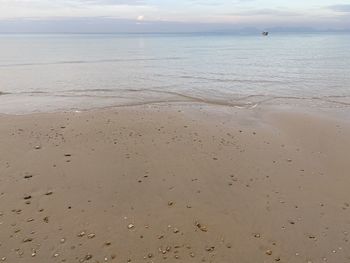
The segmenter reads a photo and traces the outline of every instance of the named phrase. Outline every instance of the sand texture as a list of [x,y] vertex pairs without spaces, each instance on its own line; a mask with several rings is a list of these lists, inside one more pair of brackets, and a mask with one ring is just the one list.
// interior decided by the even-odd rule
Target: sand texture
[[232,109],[214,110],[209,107],[178,105],[154,105],[109,109],[78,113],[58,113],[0,117],[0,261],[12,263],[21,262],[200,262],[234,263],[277,262],[300,263],[315,262],[350,263],[350,127],[345,121],[304,113],[255,109],[249,110]]

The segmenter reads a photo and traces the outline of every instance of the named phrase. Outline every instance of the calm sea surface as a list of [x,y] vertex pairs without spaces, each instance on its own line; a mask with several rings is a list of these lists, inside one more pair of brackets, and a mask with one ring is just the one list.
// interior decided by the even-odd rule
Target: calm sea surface
[[266,103],[306,103],[313,105],[326,105],[330,107],[350,107],[350,34],[273,34],[267,38],[257,35],[243,36],[239,35],[201,34],[152,34],[150,35],[0,35],[0,113],[26,113],[39,111],[80,110],[107,106],[144,104],[156,102],[202,102],[229,106],[248,107]]

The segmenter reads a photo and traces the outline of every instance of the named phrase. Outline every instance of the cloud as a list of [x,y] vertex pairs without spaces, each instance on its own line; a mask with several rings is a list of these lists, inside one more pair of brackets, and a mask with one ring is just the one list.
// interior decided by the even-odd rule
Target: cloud
[[[228,4],[227,1],[223,0],[222,1],[214,0],[190,0],[189,2],[196,5],[211,6],[221,6],[226,5]],[[248,3],[255,1],[256,0],[233,0],[229,2],[231,3],[230,4],[233,5]]]
[[282,16],[297,16],[302,15],[301,13],[284,10],[274,9],[256,9],[258,10],[253,10],[237,12],[227,14],[227,15],[236,16],[275,16],[273,17]]
[[[229,32],[252,33],[258,33],[262,30],[267,30],[272,32],[283,31],[300,31],[307,31],[312,32],[312,28],[323,29],[330,29],[332,28],[341,30],[347,28],[348,21],[317,20],[313,20],[309,18],[304,18],[296,19],[292,17],[289,19],[281,18],[277,20],[270,21],[264,17],[257,21],[247,20],[243,17],[239,19],[239,23],[211,23],[164,21],[154,21],[146,20],[138,21],[136,16],[132,19],[125,19],[102,17],[57,18],[41,19],[20,19],[0,20],[0,33],[167,33],[190,32]],[[281,28],[275,28],[277,24]]]
[[[11,20],[21,20],[21,25],[30,24],[37,28],[41,27],[48,31],[53,28],[59,28],[60,31],[68,30],[76,24],[75,30],[81,27],[83,32],[88,28],[87,23],[96,23],[100,25],[91,31],[104,30],[104,25],[112,30],[120,24],[126,25],[124,20],[131,21],[131,29],[137,31],[142,26],[149,31],[152,26],[157,30],[172,26],[180,31],[188,30],[187,25],[192,25],[194,29],[194,22],[200,28],[206,27],[211,30],[215,28],[229,28],[236,25],[243,26],[271,26],[282,25],[327,27],[348,28],[350,13],[350,4],[333,5],[332,0],[323,0],[329,3],[317,7],[302,0],[293,0],[293,4],[287,3],[273,3],[273,0],[0,0],[0,21]],[[42,20],[44,23],[36,23],[29,21],[24,22],[24,19]],[[111,21],[102,18],[121,19]],[[162,20],[171,24],[161,23]],[[2,28],[6,30],[4,22]],[[15,25],[10,23],[9,27]],[[65,30],[62,25],[67,26]],[[57,22],[57,27],[53,24]]]
[[145,0],[59,0],[55,1],[51,0],[0,0],[0,19],[42,18],[46,19],[58,17],[76,18],[77,17],[110,17],[136,19],[136,17],[142,14],[152,14],[158,11],[158,9],[151,5],[147,4]]
[[343,4],[341,5],[332,5],[327,8],[331,10],[333,10],[331,11],[346,13],[350,12],[350,4]]
[[5,11],[9,9],[17,9],[26,8],[32,10],[43,8],[48,8],[46,9],[53,8],[84,8],[94,6],[94,7],[115,6],[128,6],[133,7],[142,6],[146,6],[146,0],[55,0],[57,1],[49,0],[0,0],[0,5],[1,11]]
[[143,0],[72,0],[74,1],[81,4],[98,5],[120,5],[137,6],[142,6],[146,5],[146,2]]

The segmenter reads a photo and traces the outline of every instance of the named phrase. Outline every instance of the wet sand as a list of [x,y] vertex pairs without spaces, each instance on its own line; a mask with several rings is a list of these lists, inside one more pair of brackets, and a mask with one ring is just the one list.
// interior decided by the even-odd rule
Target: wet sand
[[255,262],[350,262],[349,236],[350,230],[350,124],[340,119],[298,112],[255,109],[241,109],[173,104],[119,108],[78,113],[58,113],[0,117],[0,261],[9,262],[232,262],[248,263]]

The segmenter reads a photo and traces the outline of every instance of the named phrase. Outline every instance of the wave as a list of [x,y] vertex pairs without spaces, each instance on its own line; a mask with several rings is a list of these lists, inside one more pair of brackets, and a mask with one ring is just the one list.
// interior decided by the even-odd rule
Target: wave
[[183,98],[178,99],[174,98],[168,99],[156,99],[143,101],[139,101],[117,104],[119,105],[112,105],[104,108],[124,107],[133,106],[150,105],[154,104],[171,103],[196,103],[210,105],[218,106],[231,107],[241,109],[253,109],[259,106],[261,106],[268,102],[276,100],[289,100],[293,99],[300,100],[319,100],[323,102],[328,102],[334,104],[340,104],[344,106],[350,106],[350,103],[335,101],[324,100],[323,98],[311,98],[284,96],[280,96],[267,98],[259,101],[254,102],[250,101],[246,102],[239,102],[242,100],[250,98],[261,97],[266,97],[266,95],[251,95],[238,99],[232,101],[228,101],[203,98],[196,97],[178,93],[170,92]]
[[151,61],[155,61],[172,60],[176,60],[185,59],[182,57],[165,57],[163,58],[145,58],[125,59],[111,59],[91,60],[78,60],[66,61],[46,62],[26,63],[3,64],[2,65],[0,64],[1,69],[2,68],[11,67],[16,67],[35,66],[42,66],[55,65],[76,64],[88,64],[103,63],[124,62],[131,62],[136,61],[134,62]]
[[11,92],[1,92],[0,90],[0,95],[24,95],[39,94],[50,94],[49,92],[43,91],[29,91],[25,92],[27,91]]
[[50,92],[42,91],[30,91],[26,92],[19,92],[19,94],[47,94]]
[[[164,90],[158,90],[165,87],[159,87],[151,89],[120,89],[116,90],[112,89],[96,89],[74,90],[56,91],[53,93],[43,91],[21,92],[15,94],[20,95],[25,95],[42,94],[46,96],[53,97],[70,98],[85,98],[108,99],[124,99],[135,100],[135,102],[126,103],[128,105],[137,105],[157,103],[182,102],[191,102],[209,104],[225,106],[236,107],[249,107],[254,106],[251,102],[228,101],[217,99],[210,99],[189,94],[185,94],[180,92]],[[136,100],[134,96],[128,96],[127,93],[141,93],[156,94],[147,98],[147,96],[139,96]],[[115,92],[115,94],[109,94],[105,95],[99,94],[92,94],[88,92],[104,92],[111,93]],[[155,97],[162,95],[170,95],[170,97],[157,99]],[[137,101],[137,99],[145,100],[143,102]],[[125,105],[124,103],[119,106]]]
[[[280,100],[284,101],[297,100],[302,100],[317,101],[345,106],[350,106],[350,95],[339,95],[300,97],[302,96],[277,96],[262,94],[253,94],[249,95],[239,94],[215,94],[216,98],[213,98],[212,94],[207,94],[203,93],[199,94],[180,92],[181,91],[168,90],[177,85],[168,85],[155,87],[149,89],[145,88],[137,89],[128,88],[124,89],[86,89],[82,90],[76,89],[56,91],[52,92],[42,91],[38,91],[11,93],[0,92],[0,95],[12,94],[13,95],[27,95],[32,96],[39,95],[51,97],[76,98],[89,98],[104,99],[127,100],[133,105],[158,103],[177,102],[190,102],[234,107],[245,108],[253,108],[265,104]],[[139,93],[138,97],[129,93]],[[120,106],[125,105],[120,102]]]
[[181,76],[176,75],[172,75],[156,74],[156,76],[170,78],[168,77],[176,78],[194,80],[200,80],[213,82],[218,83],[234,83],[253,84],[286,84],[286,80],[274,80],[258,79],[254,80],[250,79],[230,79],[214,78],[198,76],[184,75],[179,75]]
[[300,100],[319,101],[324,102],[341,105],[346,106],[350,106],[350,101],[348,102],[331,99],[329,98],[350,98],[350,96],[332,96],[312,97],[307,97],[289,96],[272,96],[263,100],[259,101],[259,104],[263,104],[269,102],[279,100]]
[[72,89],[70,90],[66,90],[63,92],[115,92],[119,90],[114,89]]

